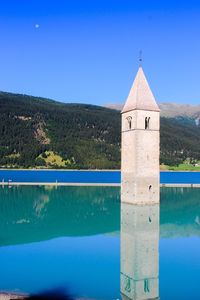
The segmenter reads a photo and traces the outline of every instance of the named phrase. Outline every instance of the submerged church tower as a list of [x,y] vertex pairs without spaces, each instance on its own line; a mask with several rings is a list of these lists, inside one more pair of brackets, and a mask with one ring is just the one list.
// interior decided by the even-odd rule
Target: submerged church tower
[[160,176],[159,161],[160,128],[160,110],[151,91],[141,66],[139,69],[134,82],[122,111],[122,164],[121,169],[122,173],[121,196],[121,201],[126,203],[141,204],[159,203]]

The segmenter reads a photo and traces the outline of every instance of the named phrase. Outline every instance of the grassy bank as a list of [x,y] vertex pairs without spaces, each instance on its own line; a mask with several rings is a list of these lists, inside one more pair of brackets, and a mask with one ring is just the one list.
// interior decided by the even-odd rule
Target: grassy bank
[[190,164],[182,163],[184,164],[179,164],[178,166],[174,166],[162,165],[161,164],[160,169],[164,171],[164,170],[168,171],[166,170],[177,171],[200,171],[200,165],[198,166],[197,166]]

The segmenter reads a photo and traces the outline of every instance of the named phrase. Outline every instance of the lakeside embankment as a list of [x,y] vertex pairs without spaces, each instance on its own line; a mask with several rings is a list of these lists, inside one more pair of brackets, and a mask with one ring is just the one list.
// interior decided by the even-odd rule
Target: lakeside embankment
[[[63,185],[80,185],[93,186],[91,185],[119,186],[121,182],[121,172],[118,170],[18,170],[14,170],[0,169],[0,185],[21,185],[19,184],[27,185],[56,185],[54,186]],[[195,187],[200,187],[200,172],[186,172],[180,171],[176,172],[168,171],[160,171],[160,182],[161,186],[181,186],[186,187],[190,186]]]

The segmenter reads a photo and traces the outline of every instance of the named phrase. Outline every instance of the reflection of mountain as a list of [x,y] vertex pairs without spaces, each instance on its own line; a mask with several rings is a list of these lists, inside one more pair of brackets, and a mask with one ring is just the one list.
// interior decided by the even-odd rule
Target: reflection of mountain
[[[0,246],[7,245],[18,244],[51,239],[55,237],[64,236],[81,236],[115,232],[119,231],[120,225],[120,192],[119,188],[113,187],[60,187],[56,189],[55,187],[45,187],[33,186],[35,187],[22,186],[24,187],[0,188]],[[200,235],[200,189],[184,188],[161,188],[161,226],[160,231],[161,237],[180,237],[196,235]]]
[[161,237],[182,237],[196,235],[200,235],[200,189],[196,188],[161,188],[161,216],[160,218],[161,226],[160,233],[161,231]]
[[31,187],[23,186],[25,187],[16,187],[0,189],[0,246],[5,245],[27,243],[37,241],[46,240],[61,236],[83,236],[111,232],[119,229],[119,206],[120,202],[119,189],[111,187],[61,187],[57,188],[37,186]]

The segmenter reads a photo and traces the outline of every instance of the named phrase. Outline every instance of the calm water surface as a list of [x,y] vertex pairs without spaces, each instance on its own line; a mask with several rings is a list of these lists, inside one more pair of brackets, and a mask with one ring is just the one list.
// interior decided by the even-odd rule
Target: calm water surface
[[[30,293],[37,293],[52,289],[65,289],[72,295],[97,299],[120,299],[120,244],[119,240],[120,220],[120,189],[116,187],[58,187],[36,186],[32,187],[22,186],[20,187],[0,187],[0,291],[10,291]],[[161,188],[160,224],[160,267],[159,274],[160,296],[161,300],[174,299],[199,300],[200,290],[200,189],[184,188]]]

